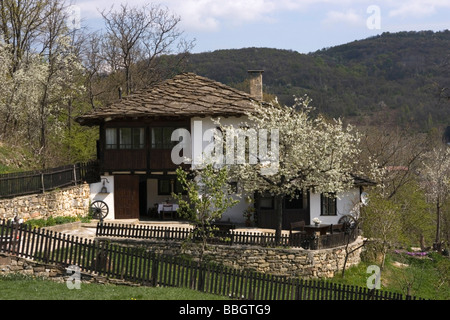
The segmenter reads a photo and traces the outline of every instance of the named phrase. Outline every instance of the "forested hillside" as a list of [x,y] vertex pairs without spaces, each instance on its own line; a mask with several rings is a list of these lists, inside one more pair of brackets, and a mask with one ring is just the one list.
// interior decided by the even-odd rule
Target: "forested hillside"
[[277,96],[283,103],[292,104],[294,95],[299,96],[307,94],[313,99],[314,105],[319,111],[335,117],[342,116],[360,123],[383,121],[387,113],[393,123],[412,126],[421,130],[428,130],[436,126],[442,127],[450,122],[450,30],[440,32],[415,32],[387,33],[374,37],[330,48],[326,48],[310,54],[302,54],[292,51],[267,48],[250,48],[231,50],[222,50],[191,55],[189,59],[188,70],[196,73],[242,89],[246,87],[247,69],[264,69],[264,90]]
[[[247,91],[249,69],[264,69],[264,91],[287,105],[292,105],[295,96],[310,95],[317,111],[333,117],[342,117],[357,124],[398,124],[414,128],[416,132],[428,132],[436,127],[441,132],[450,124],[450,31],[386,33],[379,36],[305,54],[292,51],[267,48],[253,48],[222,50],[189,55],[193,43],[176,30],[180,20],[171,18],[166,9],[146,8],[139,14],[125,5],[121,13],[113,12],[103,18],[110,27],[102,34],[85,30],[76,32],[57,22],[65,19],[66,11],[59,1],[46,3],[41,6],[5,1],[2,6],[0,41],[0,129],[0,172],[57,166],[68,163],[85,161],[95,158],[98,129],[81,127],[75,121],[77,116],[93,109],[107,105],[119,99],[119,92],[125,96],[182,72],[189,71]],[[152,24],[140,31],[131,27],[133,19],[151,16],[150,9],[167,19],[172,28],[162,28]],[[133,42],[124,47],[117,45],[133,38],[128,34],[118,34],[116,28],[141,35],[138,42]],[[163,40],[152,44],[143,34],[153,34],[159,31]],[[29,18],[38,16],[40,23],[29,23]],[[24,26],[19,30],[13,30],[14,25]],[[128,28],[121,29],[122,24],[131,24]]]

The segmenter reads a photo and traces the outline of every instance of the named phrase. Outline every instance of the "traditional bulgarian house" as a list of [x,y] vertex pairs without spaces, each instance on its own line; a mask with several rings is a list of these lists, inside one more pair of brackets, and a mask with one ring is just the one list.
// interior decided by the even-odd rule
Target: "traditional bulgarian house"
[[[190,134],[191,148],[186,155],[196,158],[209,143],[203,139],[207,131],[217,126],[213,119],[219,117],[224,124],[238,124],[245,120],[246,113],[253,108],[255,102],[262,103],[262,71],[250,71],[250,93],[243,92],[207,78],[191,73],[183,73],[146,90],[142,90],[124,98],[111,105],[97,109],[76,119],[82,125],[99,127],[98,158],[100,162],[102,182],[91,185],[91,201],[102,200],[109,206],[109,213],[106,219],[146,219],[157,216],[162,204],[172,201],[171,194],[181,192],[175,171],[180,164],[173,161],[173,150],[179,142],[171,140],[172,134],[177,129]],[[299,198],[284,203],[283,227],[288,229],[291,222],[303,220],[308,224],[317,216],[324,223],[336,224],[341,216],[349,213],[360,201],[361,187],[370,183],[361,179],[356,179],[354,189],[335,198],[329,198],[313,193],[301,194]],[[270,195],[257,195],[255,201],[257,227],[275,228],[274,200]],[[244,200],[224,214],[223,220],[239,224],[246,222],[243,213],[249,204]],[[187,168],[195,165],[181,164]]]

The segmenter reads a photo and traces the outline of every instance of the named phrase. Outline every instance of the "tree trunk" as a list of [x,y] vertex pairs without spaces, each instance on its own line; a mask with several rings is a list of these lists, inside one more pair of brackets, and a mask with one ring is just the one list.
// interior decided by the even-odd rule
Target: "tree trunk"
[[420,246],[422,251],[425,251],[426,247],[425,239],[423,234],[421,235],[420,236]]
[[438,197],[436,207],[437,219],[436,230],[435,243],[435,247],[434,249],[440,252],[441,250],[440,230],[440,219],[441,221],[440,214],[440,200]]
[[282,195],[276,195],[275,198],[275,204],[274,202],[276,217],[276,222],[275,241],[278,246],[279,245],[281,244],[282,223],[283,221],[283,202],[284,196]]

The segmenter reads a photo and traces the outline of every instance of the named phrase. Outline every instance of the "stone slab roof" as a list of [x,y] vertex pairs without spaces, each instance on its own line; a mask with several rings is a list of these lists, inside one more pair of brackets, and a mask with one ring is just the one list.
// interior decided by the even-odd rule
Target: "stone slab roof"
[[255,100],[247,93],[243,92],[207,78],[191,73],[183,73],[161,83],[153,87],[139,91],[124,98],[108,106],[96,109],[91,112],[77,118],[76,121],[83,125],[97,125],[106,120],[164,117],[221,116],[236,116],[243,115],[252,110]]

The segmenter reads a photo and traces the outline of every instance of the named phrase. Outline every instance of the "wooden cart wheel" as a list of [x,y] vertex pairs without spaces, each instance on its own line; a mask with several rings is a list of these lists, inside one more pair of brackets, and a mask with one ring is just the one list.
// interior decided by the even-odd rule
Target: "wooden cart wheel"
[[91,215],[93,218],[102,220],[107,216],[109,212],[109,208],[107,204],[103,201],[98,200],[98,201],[93,202],[90,207],[90,211]]
[[339,219],[338,223],[343,225],[343,230],[346,232],[348,232],[356,228],[357,222],[355,218],[351,215],[344,215]]

